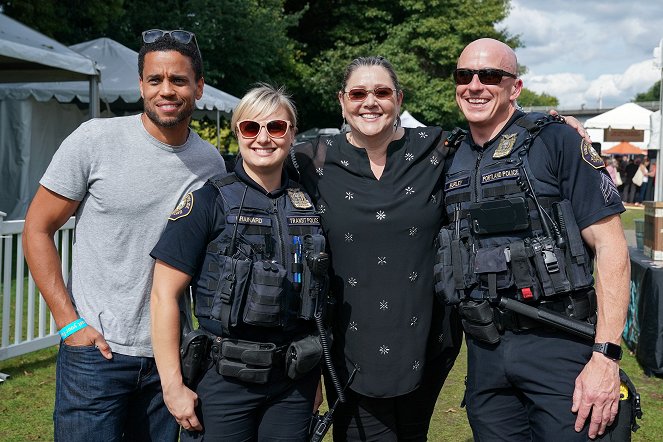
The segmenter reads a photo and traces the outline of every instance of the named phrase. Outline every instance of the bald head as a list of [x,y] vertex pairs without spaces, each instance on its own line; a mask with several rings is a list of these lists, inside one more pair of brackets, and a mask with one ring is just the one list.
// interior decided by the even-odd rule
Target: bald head
[[474,41],[467,45],[458,59],[457,67],[463,67],[473,65],[487,66],[488,65],[516,74],[517,72],[517,58],[515,52],[506,44],[497,40],[488,38],[483,38]]
[[461,76],[453,76],[456,80],[456,101],[468,122],[474,141],[481,144],[496,136],[516,110],[516,101],[522,89],[522,80],[517,77],[517,59],[513,50],[505,44],[494,39],[482,38],[471,43],[465,47],[457,61],[458,72],[462,72]]

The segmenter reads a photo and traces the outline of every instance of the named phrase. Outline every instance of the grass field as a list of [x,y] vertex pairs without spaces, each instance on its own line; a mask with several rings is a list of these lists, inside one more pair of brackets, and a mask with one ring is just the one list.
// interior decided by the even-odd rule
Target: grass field
[[[11,378],[0,385],[0,442],[14,442],[52,440],[52,412],[54,399],[56,346],[36,352],[0,362],[0,372],[10,374]],[[429,435],[430,441],[472,441],[471,432],[468,424],[465,410],[459,406],[464,392],[464,379],[466,367],[465,354],[463,349],[439,396]],[[646,376],[633,355],[625,350],[625,355],[621,366],[629,375],[635,384],[641,396],[644,418],[640,421],[641,429],[633,435],[633,442],[651,442],[663,440],[663,379]],[[644,216],[642,210],[630,209],[622,217],[624,229],[633,230],[633,219]],[[324,441],[332,441],[329,435]]]

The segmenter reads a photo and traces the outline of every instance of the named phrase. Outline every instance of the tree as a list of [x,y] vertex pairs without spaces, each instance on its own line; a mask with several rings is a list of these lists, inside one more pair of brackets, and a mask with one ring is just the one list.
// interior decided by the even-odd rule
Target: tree
[[559,100],[555,97],[551,95],[544,93],[539,94],[526,88],[523,88],[519,97],[517,101],[521,106],[525,107],[540,106],[544,106],[555,107],[559,105]]
[[[340,126],[341,116],[336,94],[340,87],[344,68],[355,56],[384,55],[395,66],[405,93],[404,108],[425,123],[450,127],[464,123],[455,103],[455,86],[451,77],[458,56],[466,44],[480,37],[490,37],[499,39],[514,47],[519,46],[519,40],[506,32],[495,28],[495,24],[507,16],[509,0],[407,0],[393,1],[383,0],[333,1],[311,0],[298,28],[291,30],[291,35],[301,43],[307,67],[295,93],[306,123],[315,121],[320,125]],[[304,0],[288,0],[285,7],[301,10]],[[305,94],[307,101],[300,105]]]
[[661,81],[659,80],[646,92],[642,93],[638,93],[633,100],[635,102],[658,101],[660,101],[660,85]]
[[284,0],[163,0],[157,3],[145,0],[48,0],[16,1],[0,0],[0,4],[6,14],[64,44],[70,45],[100,37],[109,37],[135,50],[139,50],[141,43],[141,31],[148,29],[186,29],[195,32],[204,61],[206,82],[237,96],[242,96],[253,83],[263,81],[279,84],[294,83],[298,75],[296,43],[287,34],[288,29],[297,25],[301,14],[296,11],[285,14],[283,6]]

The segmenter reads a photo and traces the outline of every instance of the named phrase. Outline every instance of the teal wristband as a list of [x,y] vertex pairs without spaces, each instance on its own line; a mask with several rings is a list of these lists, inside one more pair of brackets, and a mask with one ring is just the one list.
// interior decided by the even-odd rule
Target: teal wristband
[[79,318],[62,328],[59,332],[62,340],[64,340],[76,332],[84,328],[88,325],[84,319]]

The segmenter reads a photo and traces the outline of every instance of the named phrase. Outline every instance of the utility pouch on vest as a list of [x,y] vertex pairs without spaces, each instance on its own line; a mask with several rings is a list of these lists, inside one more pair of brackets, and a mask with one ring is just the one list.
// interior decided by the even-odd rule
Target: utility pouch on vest
[[263,384],[267,382],[273,362],[276,345],[271,343],[260,343],[231,339],[222,339],[219,349],[219,354],[217,358],[217,371],[220,375],[234,377],[239,379],[245,382]]
[[574,216],[571,202],[567,200],[563,200],[552,204],[553,213],[558,222],[561,235],[566,241],[565,255],[566,259],[567,274],[572,290],[576,290],[591,287],[593,284],[593,264],[592,260],[587,253],[577,224]]
[[285,294],[284,285],[286,278],[286,269],[275,261],[257,261],[253,263],[251,274],[251,279],[248,290],[246,302],[243,315],[243,322],[247,324],[266,327],[277,327],[283,325]]
[[480,288],[487,290],[488,296],[492,299],[497,298],[497,290],[509,288],[513,286],[514,282],[511,270],[507,264],[506,246],[497,246],[499,247],[485,248],[478,249],[475,255],[475,262],[474,271],[477,275]]
[[180,350],[181,362],[181,369],[184,385],[190,388],[194,387],[202,371],[206,360],[208,360],[210,346],[211,342],[210,337],[202,330],[198,329],[190,332],[183,339]]
[[491,234],[515,232],[525,230],[530,226],[530,222],[527,203],[523,197],[511,197],[513,198],[500,199],[470,204],[469,209],[471,228],[475,234]]
[[537,300],[541,295],[541,286],[538,279],[536,269],[532,261],[533,255],[533,251],[531,247],[525,245],[523,240],[511,242],[505,252],[507,256],[507,261],[510,261],[511,268],[518,293],[517,298],[523,300]]
[[533,249],[533,260],[542,290],[543,296],[553,296],[563,293],[567,293],[572,289],[566,271],[566,262],[564,253],[552,240],[545,238],[541,239],[535,238],[530,241]]
[[[439,246],[437,250],[436,258],[436,262],[434,266],[435,292],[444,304],[449,305],[457,305],[461,300],[462,292],[457,290],[454,271],[454,263],[452,257],[452,234],[450,230],[442,228],[438,235]],[[459,277],[463,278],[462,271]],[[457,254],[460,255],[460,250],[458,249]],[[459,243],[455,246],[459,247]]]
[[318,365],[322,356],[322,346],[319,335],[311,335],[299,340],[291,343],[286,352],[286,372],[289,378],[295,380],[300,379]]
[[214,290],[214,296],[211,306],[205,304],[205,299],[200,297],[195,307],[196,316],[205,317],[211,317],[222,322],[224,329],[237,325],[251,269],[252,261],[232,258],[224,255],[216,255],[215,260],[209,263],[208,275],[218,275],[218,280],[210,278],[207,283],[209,291]]
[[308,320],[312,319],[317,311],[322,307],[328,288],[328,280],[329,257],[325,250],[325,240],[324,236],[317,234],[304,235],[303,248],[303,264],[304,266],[302,278],[301,302],[300,306],[299,317]]
[[477,301],[466,299],[459,304],[459,313],[461,317],[463,328],[465,332],[474,338],[480,341],[492,344],[499,342],[500,336],[493,319],[493,310],[488,301]]

